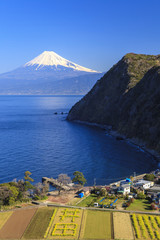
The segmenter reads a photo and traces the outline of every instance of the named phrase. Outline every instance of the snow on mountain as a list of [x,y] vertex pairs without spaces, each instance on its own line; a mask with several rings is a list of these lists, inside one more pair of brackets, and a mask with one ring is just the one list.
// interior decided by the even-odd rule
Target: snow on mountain
[[71,68],[78,71],[90,72],[91,74],[92,72],[96,73],[97,71],[83,67],[68,60],[60,56],[54,52],[52,51],[44,51],[44,52],[32,60],[28,62],[24,65],[24,67],[29,66],[33,66],[37,65],[36,70],[45,66],[55,66],[57,68],[58,66],[62,66],[67,68]]
[[104,74],[81,66],[70,61],[66,59],[51,51],[44,51],[44,52],[32,60],[28,62],[24,65],[14,70],[0,75],[0,94],[12,94],[10,95],[19,94],[72,94],[86,94],[100,77]]

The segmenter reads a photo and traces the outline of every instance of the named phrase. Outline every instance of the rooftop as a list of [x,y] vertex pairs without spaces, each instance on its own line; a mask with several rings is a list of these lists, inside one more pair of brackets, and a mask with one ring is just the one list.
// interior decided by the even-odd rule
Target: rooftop
[[134,183],[137,184],[144,184],[151,183],[153,181],[149,181],[141,179],[136,182]]

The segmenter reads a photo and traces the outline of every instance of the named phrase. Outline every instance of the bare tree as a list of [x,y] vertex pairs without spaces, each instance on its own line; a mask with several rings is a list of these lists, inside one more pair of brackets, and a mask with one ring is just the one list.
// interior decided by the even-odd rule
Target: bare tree
[[49,189],[49,187],[47,183],[43,183],[43,184],[39,182],[39,183],[36,184],[34,188],[34,194],[40,197],[41,197],[45,196]]
[[57,181],[62,184],[66,185],[72,182],[70,177],[66,174],[59,174],[58,177]]
[[[66,174],[59,174],[58,177],[57,181],[60,183],[60,186],[64,185],[66,185],[72,182],[71,178]],[[58,190],[59,190],[59,194],[60,194],[61,188],[62,187],[59,187]]]

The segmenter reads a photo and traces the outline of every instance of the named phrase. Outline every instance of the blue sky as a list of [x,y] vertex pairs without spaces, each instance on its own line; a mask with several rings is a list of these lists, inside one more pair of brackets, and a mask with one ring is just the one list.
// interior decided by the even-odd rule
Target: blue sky
[[129,52],[152,54],[160,54],[160,0],[67,0],[9,0],[0,0],[0,73],[14,69],[27,62],[46,50],[50,51],[54,51],[65,58],[86,67],[101,71],[106,71],[114,64],[125,54]]

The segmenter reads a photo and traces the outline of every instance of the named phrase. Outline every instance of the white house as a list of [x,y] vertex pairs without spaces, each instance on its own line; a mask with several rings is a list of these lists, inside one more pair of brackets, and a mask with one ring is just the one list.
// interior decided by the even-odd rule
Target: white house
[[118,189],[117,193],[118,192],[119,193],[123,193],[123,195],[129,194],[130,192],[130,185],[128,184],[122,184]]
[[150,181],[147,181],[142,179],[140,180],[135,183],[134,184],[135,187],[144,187],[142,188],[146,190],[147,189],[148,189],[154,185],[154,182]]

